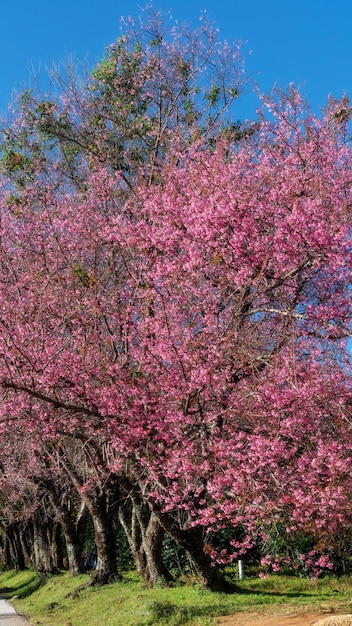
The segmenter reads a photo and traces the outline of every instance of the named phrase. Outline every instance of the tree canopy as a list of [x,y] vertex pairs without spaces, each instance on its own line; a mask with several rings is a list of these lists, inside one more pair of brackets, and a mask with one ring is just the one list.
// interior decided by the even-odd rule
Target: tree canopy
[[[9,532],[15,505],[22,529],[35,522],[42,490],[63,529],[72,562],[79,559],[72,546],[79,541],[65,514],[68,501],[75,510],[76,531],[85,507],[93,520],[98,557],[95,579],[104,583],[117,573],[114,535],[117,519],[125,530],[137,567],[150,583],[168,575],[161,556],[164,532],[186,551],[204,582],[215,589],[224,586],[220,566],[257,547],[264,552],[276,534],[287,563],[295,561],[294,544],[301,535],[308,537],[317,558],[311,559],[314,572],[330,566],[329,555],[346,551],[351,531],[351,374],[347,348],[351,315],[351,191],[352,151],[348,140],[349,106],[347,101],[329,102],[321,119],[313,115],[294,87],[268,98],[255,124],[233,123],[229,109],[244,85],[239,47],[218,43],[217,34],[205,23],[193,34],[182,28],[167,35],[158,15],[138,29],[133,23],[86,80],[57,77],[59,92],[55,99],[30,92],[21,93],[15,118],[2,127],[0,281],[0,421],[3,434],[1,496],[6,504],[2,527]],[[230,529],[230,542],[219,550],[211,537]],[[32,497],[31,515],[22,516],[20,502]],[[265,562],[279,568],[274,546]],[[15,475],[25,477],[19,495]]]

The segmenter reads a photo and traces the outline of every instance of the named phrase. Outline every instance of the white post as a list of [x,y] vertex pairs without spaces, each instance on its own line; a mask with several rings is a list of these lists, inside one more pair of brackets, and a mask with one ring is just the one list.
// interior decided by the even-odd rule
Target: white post
[[241,558],[239,561],[238,559],[238,568],[239,580],[243,580],[244,578],[244,562]]

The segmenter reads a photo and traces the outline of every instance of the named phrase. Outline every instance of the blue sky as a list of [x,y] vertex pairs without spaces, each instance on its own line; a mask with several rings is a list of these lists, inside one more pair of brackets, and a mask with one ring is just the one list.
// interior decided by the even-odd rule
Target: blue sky
[[[223,38],[247,42],[245,47],[247,72],[258,82],[262,92],[268,92],[275,83],[284,86],[292,82],[300,86],[317,114],[325,104],[328,94],[339,97],[345,92],[352,94],[352,4],[351,0],[290,0],[241,0],[160,0],[153,5],[166,10],[171,9],[174,17],[180,21],[186,20],[196,25],[201,10],[206,9],[219,27]],[[146,2],[130,0],[60,0],[60,3],[41,0],[2,0],[0,8],[0,114],[5,112],[14,88],[19,89],[27,85],[32,71],[39,74],[40,79],[44,80],[46,68],[54,62],[64,61],[68,54],[80,59],[86,58],[92,67],[103,55],[105,47],[119,36],[119,20],[121,15],[138,15]],[[238,103],[238,117],[254,117],[256,101],[249,93]]]

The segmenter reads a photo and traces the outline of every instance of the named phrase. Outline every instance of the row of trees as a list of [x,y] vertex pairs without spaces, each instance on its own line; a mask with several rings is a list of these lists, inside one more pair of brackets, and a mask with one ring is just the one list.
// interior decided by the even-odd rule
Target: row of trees
[[[123,528],[137,568],[150,585],[169,576],[162,553],[165,534],[185,552],[204,583],[214,589],[225,589],[221,566],[258,546],[265,552],[276,536],[286,563],[293,559],[299,536],[307,538],[313,572],[330,565],[326,555],[348,553],[351,529],[351,387],[346,342],[350,334],[351,288],[351,150],[348,141],[349,101],[330,101],[321,120],[314,117],[294,89],[271,98],[256,124],[233,123],[231,109],[245,82],[239,48],[220,43],[207,22],[192,34],[184,28],[166,33],[160,16],[154,14],[142,25],[131,24],[89,77],[80,78],[71,70],[55,77],[56,93],[43,97],[29,90],[20,95],[12,121],[3,124],[1,170],[0,315],[1,520],[3,553],[6,565],[24,567],[34,551],[37,568],[48,572],[59,566],[57,537],[63,535],[71,574],[81,571],[83,527],[92,519],[98,562],[91,581],[103,583],[118,575],[116,535]],[[274,545],[264,561],[279,567]],[[228,544],[218,541],[225,528]]]

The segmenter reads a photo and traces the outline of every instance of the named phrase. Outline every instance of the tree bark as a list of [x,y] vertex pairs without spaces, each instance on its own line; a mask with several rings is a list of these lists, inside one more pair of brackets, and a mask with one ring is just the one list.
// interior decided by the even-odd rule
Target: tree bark
[[22,550],[24,557],[25,567],[27,568],[33,567],[33,556],[32,543],[33,545],[32,529],[27,526],[20,532],[20,539]]
[[53,562],[52,541],[52,527],[51,529],[49,520],[45,519],[45,513],[42,518],[39,511],[37,511],[33,519],[33,543],[36,569],[40,573],[57,573],[57,568]]
[[117,572],[117,564],[115,535],[112,522],[108,513],[106,506],[106,494],[103,492],[86,502],[87,507],[91,515],[93,523],[95,536],[95,540],[97,552],[97,561],[96,568],[92,574],[92,584],[106,584],[120,577]]
[[25,556],[21,539],[21,527],[16,523],[12,523],[2,528],[3,535],[2,540],[2,549],[3,559],[2,568],[6,570],[9,569],[15,569],[18,571],[22,570],[26,568]]
[[146,583],[150,586],[157,584],[161,584],[171,580],[172,578],[165,566],[162,559],[163,540],[165,531],[154,514],[145,503],[135,501],[132,496],[129,507],[124,506],[119,508],[119,520],[126,534],[127,538],[135,563],[137,571],[142,575]]
[[61,526],[59,522],[54,519],[48,528],[49,538],[49,543],[51,551],[51,556],[53,567],[55,571],[59,571],[62,561],[62,551],[60,543],[60,538]]
[[147,567],[147,582],[152,586],[156,584],[170,581],[172,578],[170,574],[166,568],[162,559],[163,539],[166,532],[153,512],[151,512],[147,527],[143,531],[143,546],[146,557]]
[[52,505],[55,511],[55,515],[61,525],[65,540],[68,562],[68,568],[69,572],[72,577],[84,572],[82,554],[83,550],[82,541],[82,536],[79,529],[81,517],[77,512],[77,516],[73,515],[73,511],[58,500],[56,493],[51,492],[50,497]]
[[235,586],[227,581],[218,566],[214,565],[209,555],[204,550],[204,545],[203,528],[188,526],[181,528],[175,520],[167,513],[160,511],[156,505],[152,503],[151,505],[156,518],[165,530],[176,542],[181,547],[187,552],[196,571],[201,584],[213,591],[229,593],[235,591]]
[[92,572],[91,579],[89,584],[106,584],[120,577],[117,570],[116,542],[112,519],[108,510],[108,497],[109,485],[107,480],[103,485],[98,482],[87,492],[82,490],[82,481],[78,473],[73,466],[65,459],[61,458],[62,465],[72,482],[91,516],[93,523],[97,553],[97,560],[96,569]]

